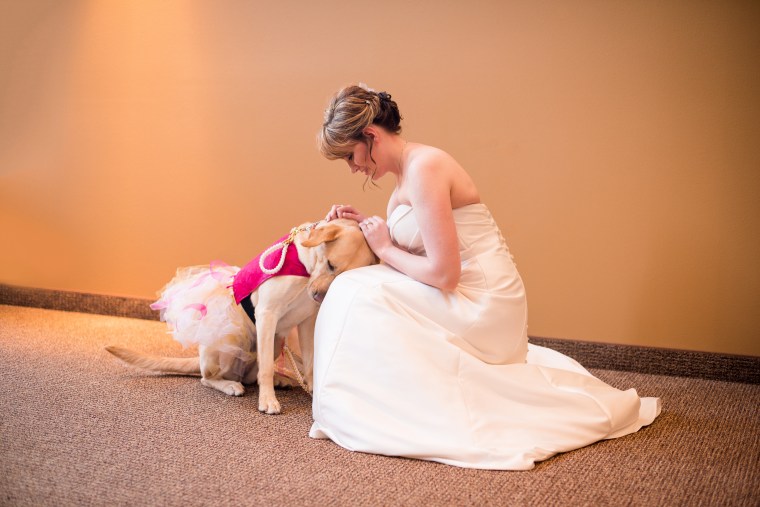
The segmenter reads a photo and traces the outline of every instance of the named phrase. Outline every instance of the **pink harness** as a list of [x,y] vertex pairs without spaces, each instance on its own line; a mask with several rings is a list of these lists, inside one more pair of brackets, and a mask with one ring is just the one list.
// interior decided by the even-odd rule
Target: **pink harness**
[[[275,276],[296,276],[309,277],[310,275],[298,257],[298,251],[294,244],[290,243],[287,247],[285,255],[285,261],[281,269],[277,272],[273,274],[264,273],[260,268],[260,261],[263,253],[257,256],[247,264],[235,275],[232,286],[236,303],[239,304],[260,286],[264,282]],[[264,258],[263,264],[268,269],[272,269],[277,266],[279,259],[278,255],[271,254]],[[287,235],[279,239],[277,244],[287,240],[289,236]]]

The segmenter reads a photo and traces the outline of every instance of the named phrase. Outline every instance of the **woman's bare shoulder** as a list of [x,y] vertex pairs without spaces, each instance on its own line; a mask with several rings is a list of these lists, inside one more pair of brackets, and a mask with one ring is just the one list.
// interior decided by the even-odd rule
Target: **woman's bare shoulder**
[[445,151],[436,147],[428,145],[418,144],[415,148],[410,159],[412,159],[420,165],[426,165],[430,163],[439,163],[443,162],[452,163],[450,162],[456,163],[453,157]]
[[450,196],[452,207],[456,208],[463,205],[480,202],[479,193],[472,179],[465,169],[446,151],[432,146],[422,146],[414,156],[420,156],[409,167],[409,179],[416,181],[418,187],[425,188],[442,186]]
[[441,171],[450,171],[453,169],[461,168],[454,158],[442,149],[426,145],[418,145],[410,155],[409,159],[408,168],[409,172],[424,177],[434,172],[440,175]]

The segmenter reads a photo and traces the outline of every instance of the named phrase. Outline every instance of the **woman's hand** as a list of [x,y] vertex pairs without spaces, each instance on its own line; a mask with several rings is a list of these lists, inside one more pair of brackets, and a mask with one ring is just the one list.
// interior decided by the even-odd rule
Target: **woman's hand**
[[351,205],[336,204],[332,206],[325,218],[325,221],[330,221],[337,218],[345,218],[354,220],[358,222],[364,221],[367,218],[363,215]]
[[385,221],[378,216],[372,216],[359,222],[359,225],[369,246],[378,257],[382,258],[381,252],[393,246],[389,229]]

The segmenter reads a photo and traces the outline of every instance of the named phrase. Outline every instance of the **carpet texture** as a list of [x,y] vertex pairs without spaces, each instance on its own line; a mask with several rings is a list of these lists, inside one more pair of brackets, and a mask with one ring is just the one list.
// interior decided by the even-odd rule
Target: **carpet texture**
[[[595,368],[663,375],[670,375],[760,384],[760,357],[734,355],[695,351],[551,338],[530,336],[531,341],[536,344],[554,349],[576,359],[588,368]],[[0,283],[0,305],[25,306],[39,308],[154,320],[159,320],[159,312],[151,310],[149,306],[152,300],[115,296],[16,286]]]
[[348,452],[329,441],[310,439],[307,435],[311,422],[310,398],[300,389],[277,391],[285,413],[274,417],[258,413],[255,387],[236,399],[202,386],[196,378],[152,375],[123,366],[102,349],[111,343],[154,354],[187,355],[166,333],[163,323],[136,319],[0,305],[0,378],[4,390],[0,403],[0,504],[13,506],[118,505],[352,505],[760,505],[760,385],[609,370],[592,370],[603,380],[619,388],[636,387],[640,395],[662,397],[664,410],[654,424],[632,435],[557,456],[526,472],[500,472],[462,469],[429,462]]

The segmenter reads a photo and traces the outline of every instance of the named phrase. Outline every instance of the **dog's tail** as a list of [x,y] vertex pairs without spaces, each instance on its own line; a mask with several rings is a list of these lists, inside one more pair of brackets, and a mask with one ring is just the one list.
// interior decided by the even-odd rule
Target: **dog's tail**
[[172,374],[191,375],[200,375],[200,360],[198,356],[183,358],[163,357],[144,354],[132,351],[121,347],[113,346],[105,346],[106,350],[127,364],[151,371],[156,372]]

